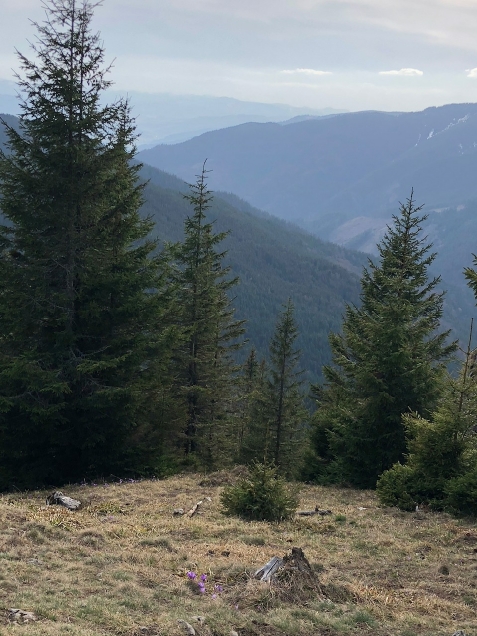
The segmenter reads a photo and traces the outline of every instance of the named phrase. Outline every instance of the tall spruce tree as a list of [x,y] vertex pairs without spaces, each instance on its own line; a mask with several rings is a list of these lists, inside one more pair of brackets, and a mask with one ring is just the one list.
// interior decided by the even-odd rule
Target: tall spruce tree
[[323,368],[326,382],[319,394],[319,407],[314,417],[313,439],[316,453],[322,460],[319,478],[346,481],[361,487],[374,487],[380,474],[402,459],[406,450],[405,433],[401,414],[411,411],[426,417],[436,405],[445,364],[456,347],[455,343],[446,344],[449,332],[438,333],[444,294],[435,292],[440,278],[429,279],[428,269],[435,257],[421,232],[421,224],[426,217],[420,216],[421,207],[416,207],[411,194],[378,247],[380,258],[378,265],[370,261],[362,276],[361,307],[346,307],[342,333],[329,336],[334,365]]
[[143,198],[137,180],[138,167],[131,164],[134,153],[134,125],[124,100],[105,107],[100,104],[101,93],[110,85],[103,64],[104,52],[98,35],[90,29],[95,4],[89,0],[46,0],[46,22],[36,25],[38,35],[32,60],[19,53],[23,73],[18,83],[25,99],[21,105],[19,133],[8,127],[8,152],[0,157],[0,208],[7,222],[1,229],[0,296],[0,486],[54,483],[124,468],[127,442],[132,432],[146,426],[157,381],[157,362],[168,347],[166,331],[159,329],[162,311],[157,261],[151,256],[156,244],[146,238],[152,225],[137,214]]
[[239,279],[230,277],[230,269],[222,264],[227,251],[220,251],[218,247],[226,237],[228,233],[214,233],[213,223],[206,221],[206,214],[213,197],[207,186],[205,164],[195,184],[191,185],[191,193],[185,196],[195,211],[185,222],[185,238],[183,243],[174,248],[178,268],[177,272],[179,319],[186,332],[186,337],[178,357],[179,364],[178,375],[180,390],[184,403],[183,447],[187,461],[208,469],[216,468],[226,460],[230,460],[236,448],[233,432],[236,400],[235,378],[239,368],[233,358],[233,352],[242,346],[241,337],[244,332],[244,321],[234,319],[234,309],[228,293],[237,283]]

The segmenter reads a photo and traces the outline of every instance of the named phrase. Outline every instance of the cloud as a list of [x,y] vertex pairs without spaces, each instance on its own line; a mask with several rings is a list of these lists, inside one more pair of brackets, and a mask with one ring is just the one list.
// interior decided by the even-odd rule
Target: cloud
[[474,69],[467,69],[466,72],[468,73],[467,76],[467,77],[472,78],[477,78],[477,68],[472,68]]
[[403,68],[399,70],[382,71],[378,73],[381,75],[404,76],[410,77],[413,76],[423,76],[423,71],[417,69],[409,68]]
[[282,70],[281,73],[286,74],[301,74],[305,75],[318,76],[331,75],[332,73],[328,71],[324,71],[312,69],[304,68],[296,68],[298,69],[290,70]]

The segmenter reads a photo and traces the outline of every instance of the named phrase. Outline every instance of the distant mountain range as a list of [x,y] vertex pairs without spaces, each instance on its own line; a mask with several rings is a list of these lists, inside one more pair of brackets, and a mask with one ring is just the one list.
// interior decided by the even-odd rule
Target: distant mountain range
[[224,97],[160,94],[130,93],[130,98],[140,135],[139,143],[140,147],[164,143],[170,144],[184,141],[206,132],[225,128],[249,122],[279,122],[302,116],[307,117],[328,116],[342,112],[334,108],[316,109],[294,107],[283,104],[274,104],[250,102]]
[[[425,203],[425,211],[429,214],[428,229],[430,238],[436,241],[444,271],[452,264],[450,278],[464,286],[461,269],[472,262],[471,254],[477,250],[477,104],[454,104],[413,113],[362,112],[341,114],[328,118],[308,119],[287,125],[251,123],[205,134],[181,144],[157,147],[140,153],[140,159],[190,181],[206,156],[218,189],[231,191],[258,207],[299,225],[318,236],[352,248],[373,253],[400,201],[405,201],[413,188],[417,203]],[[460,236],[458,225],[464,223],[466,236]],[[464,241],[467,251],[461,250]]]
[[[161,143],[176,143],[184,141],[208,131],[220,129],[248,122],[281,122],[294,118],[328,116],[347,111],[331,108],[316,109],[290,106],[286,104],[253,102],[224,97],[201,95],[180,95],[165,93],[151,93],[118,91],[113,88],[103,93],[103,103],[109,103],[127,95],[131,104],[139,135],[138,144],[140,148],[148,148]],[[0,112],[16,115],[20,113],[17,96],[17,86],[13,81],[0,80]]]

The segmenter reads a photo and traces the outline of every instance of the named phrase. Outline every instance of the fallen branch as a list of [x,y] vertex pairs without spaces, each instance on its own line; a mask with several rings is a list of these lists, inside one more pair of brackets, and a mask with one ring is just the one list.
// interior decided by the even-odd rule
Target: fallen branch
[[198,511],[203,502],[202,501],[198,501],[187,513],[188,518],[189,517],[193,517]]
[[317,515],[324,516],[331,515],[333,511],[329,510],[322,510],[317,507],[313,510],[305,511],[297,511],[296,515],[303,516],[312,516]]

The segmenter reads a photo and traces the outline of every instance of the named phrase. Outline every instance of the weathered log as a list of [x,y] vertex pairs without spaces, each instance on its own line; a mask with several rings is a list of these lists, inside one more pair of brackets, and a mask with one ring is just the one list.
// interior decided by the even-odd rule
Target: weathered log
[[77,510],[81,506],[81,502],[79,501],[64,495],[61,491],[56,491],[50,495],[46,497],[46,505],[60,505],[65,507],[70,510]]
[[38,619],[35,614],[20,609],[12,608],[8,610],[8,617],[9,621],[13,622],[22,623],[28,623],[33,621],[37,621]]
[[189,517],[193,517],[198,511],[203,502],[202,501],[198,501],[187,513],[188,518]]
[[263,566],[255,572],[254,577],[255,578],[265,582],[270,580],[275,573],[283,564],[283,559],[275,556],[268,562]]

